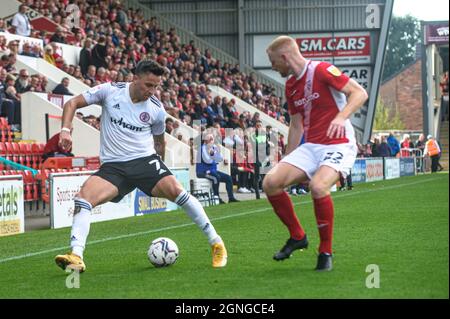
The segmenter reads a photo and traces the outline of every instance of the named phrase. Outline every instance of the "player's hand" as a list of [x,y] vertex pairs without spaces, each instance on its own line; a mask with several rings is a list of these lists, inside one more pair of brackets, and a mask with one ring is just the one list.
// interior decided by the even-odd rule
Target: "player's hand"
[[66,131],[61,131],[60,134],[59,145],[62,149],[66,151],[70,149],[72,145],[72,138],[70,133]]
[[338,114],[332,122],[331,122],[329,127],[327,131],[327,137],[331,139],[332,138],[341,138],[345,137],[345,118],[342,117]]

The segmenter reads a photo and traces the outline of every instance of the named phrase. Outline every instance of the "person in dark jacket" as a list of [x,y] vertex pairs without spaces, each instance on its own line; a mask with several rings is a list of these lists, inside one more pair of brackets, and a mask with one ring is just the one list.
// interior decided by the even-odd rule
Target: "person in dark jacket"
[[69,82],[69,78],[65,77],[64,77],[61,82],[61,83],[56,86],[52,92],[52,93],[56,94],[67,95],[74,95],[68,90]]
[[90,38],[86,38],[83,49],[80,51],[79,66],[80,66],[82,75],[84,76],[87,74],[89,65],[92,65],[92,50],[91,48],[92,42]]
[[51,36],[50,41],[51,42],[61,43],[64,44],[66,43],[65,36],[65,31],[63,27],[59,26],[56,29],[55,33]]
[[100,36],[98,43],[96,44],[92,50],[92,64],[96,66],[97,69],[101,67],[107,68],[108,66],[106,62],[107,50],[106,44],[106,40],[105,36]]
[[393,156],[391,149],[386,140],[386,137],[384,136],[381,137],[381,142],[378,147],[377,149],[378,153],[378,156],[383,157],[388,157]]

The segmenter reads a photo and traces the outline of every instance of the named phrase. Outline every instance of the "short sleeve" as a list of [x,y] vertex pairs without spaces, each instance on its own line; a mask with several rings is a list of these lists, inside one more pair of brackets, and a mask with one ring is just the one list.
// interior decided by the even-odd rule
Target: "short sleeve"
[[11,25],[15,27],[18,27],[20,23],[19,22],[17,14],[15,15],[14,15]]
[[102,84],[101,84],[91,88],[82,94],[86,101],[88,105],[93,104],[98,104],[103,106],[103,103],[106,98],[110,93],[111,89],[111,84],[109,83],[104,83]]
[[339,91],[341,91],[348,82],[350,78],[346,75],[341,72],[337,67],[331,64],[324,62],[322,62],[318,67],[316,71],[319,78],[322,82],[330,86]]
[[165,131],[165,125],[166,113],[164,109],[162,108],[160,108],[157,117],[155,121],[152,125],[152,134],[155,135],[162,135]]

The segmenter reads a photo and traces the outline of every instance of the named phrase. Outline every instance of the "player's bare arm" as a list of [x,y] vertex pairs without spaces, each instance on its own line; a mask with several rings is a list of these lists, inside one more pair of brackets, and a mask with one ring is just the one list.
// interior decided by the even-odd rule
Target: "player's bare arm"
[[287,155],[297,148],[300,143],[300,142],[303,132],[302,117],[300,113],[295,113],[297,114],[291,115],[291,117],[290,124],[288,134],[288,144],[287,146],[285,155]]
[[160,135],[153,135],[154,140],[154,144],[155,150],[161,157],[164,162],[165,146],[165,141],[164,134],[166,133],[164,133]]
[[364,88],[358,84],[354,79],[350,79],[341,91],[347,96],[347,103],[343,110],[339,112],[333,121],[331,122],[326,135],[330,138],[336,137],[337,138],[341,138],[345,136],[345,121],[355,112],[361,107],[368,98],[368,95]]
[[85,99],[82,95],[78,95],[64,104],[63,110],[62,121],[62,130],[61,130],[59,143],[62,148],[66,150],[70,148],[72,144],[72,138],[70,132],[72,127],[72,123],[76,110],[76,109],[84,107],[88,105]]

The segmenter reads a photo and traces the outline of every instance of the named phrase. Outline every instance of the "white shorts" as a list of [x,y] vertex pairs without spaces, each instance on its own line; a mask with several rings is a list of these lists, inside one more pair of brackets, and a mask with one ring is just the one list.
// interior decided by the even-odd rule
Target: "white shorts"
[[357,148],[355,143],[338,144],[330,145],[316,144],[310,143],[306,143],[301,145],[280,161],[281,162],[288,163],[304,171],[310,180],[320,166],[326,165],[332,168],[346,176],[350,173],[355,161],[357,153]]

